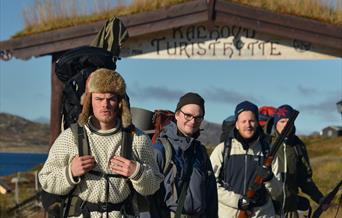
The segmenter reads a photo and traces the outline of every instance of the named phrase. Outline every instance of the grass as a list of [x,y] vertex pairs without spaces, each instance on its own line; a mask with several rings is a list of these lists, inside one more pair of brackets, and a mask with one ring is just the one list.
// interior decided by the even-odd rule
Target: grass
[[342,137],[332,138],[327,138],[319,136],[312,136],[308,137],[302,137],[303,142],[308,145],[307,148],[311,158],[314,158],[320,156],[329,155],[342,157]]
[[[7,183],[12,189],[12,192],[4,195],[0,194],[0,218],[4,218],[10,215],[5,212],[9,209],[15,206],[16,206],[15,197],[15,185],[10,180],[18,174],[13,174],[13,175],[1,177],[1,179]],[[36,193],[34,181],[34,171],[30,172],[22,173],[21,172],[20,177],[28,179],[29,182],[21,183],[19,183],[19,193],[18,197],[19,199],[19,203],[28,198],[32,196]],[[12,217],[23,217],[22,211],[18,212],[20,213],[12,214],[10,216]]]
[[[310,158],[311,165],[313,170],[313,179],[323,194],[326,194],[331,191],[334,186],[342,179],[342,137],[332,138],[327,138],[319,136],[301,137],[307,146],[307,148]],[[321,217],[326,218],[335,217],[336,212],[338,203],[338,198],[342,195],[342,190],[340,190],[333,201],[332,206],[328,211],[324,212]],[[311,201],[311,204],[315,210],[317,205]],[[341,214],[341,211],[338,213]]]
[[129,5],[125,5],[122,0],[114,1],[118,3],[113,5],[113,1],[105,0],[98,1],[94,0],[92,6],[87,9],[83,3],[83,0],[36,0],[34,5],[25,9],[23,12],[24,22],[25,26],[23,30],[15,34],[13,38],[40,32],[44,32],[67,27],[83,24],[94,22],[101,20],[107,19],[113,16],[120,16],[133,14],[141,12],[155,10],[159,8],[166,7],[176,4],[188,1],[190,0],[133,0]]
[[[36,33],[49,31],[62,28],[89,23],[101,20],[107,19],[113,16],[120,16],[133,14],[146,11],[150,11],[180,3],[186,2],[191,0],[131,0],[130,5],[125,5],[123,0],[117,0],[115,5],[112,0],[103,0],[99,1],[93,0],[93,3],[88,9],[84,3],[84,0],[36,0],[34,4],[23,11],[24,22],[25,26],[23,30],[15,34],[13,38],[29,35]],[[342,25],[342,8],[334,9],[325,6],[318,0],[231,0],[220,0],[227,1],[265,9],[279,13],[300,16],[338,25]]]
[[341,25],[342,23],[342,8],[340,7],[336,9],[331,8],[328,6],[322,4],[321,0],[223,0],[225,1],[237,3],[255,7],[261,8],[283,14],[287,14],[292,15],[304,17],[317,20],[324,22],[336,24]]

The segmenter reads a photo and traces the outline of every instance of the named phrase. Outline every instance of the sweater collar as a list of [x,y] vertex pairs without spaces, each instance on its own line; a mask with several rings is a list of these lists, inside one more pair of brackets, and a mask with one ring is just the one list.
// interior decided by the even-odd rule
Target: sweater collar
[[86,125],[92,133],[94,133],[98,135],[105,136],[109,136],[114,134],[118,132],[121,128],[121,124],[120,119],[117,119],[116,126],[114,128],[107,130],[102,130],[97,128],[93,125],[91,120],[92,116],[90,116]]

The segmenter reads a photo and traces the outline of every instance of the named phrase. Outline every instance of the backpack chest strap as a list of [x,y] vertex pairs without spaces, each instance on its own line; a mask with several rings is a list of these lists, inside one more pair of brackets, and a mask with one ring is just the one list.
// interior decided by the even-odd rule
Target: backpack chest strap
[[105,194],[106,202],[101,205],[96,205],[96,207],[92,207],[96,209],[100,206],[106,210],[103,211],[101,212],[106,212],[106,217],[108,217],[108,212],[110,212],[109,207],[110,209],[109,202],[109,179],[112,178],[125,178],[124,176],[116,174],[106,174],[99,171],[96,171],[92,170],[87,173],[89,173],[96,176],[105,178],[106,180]]

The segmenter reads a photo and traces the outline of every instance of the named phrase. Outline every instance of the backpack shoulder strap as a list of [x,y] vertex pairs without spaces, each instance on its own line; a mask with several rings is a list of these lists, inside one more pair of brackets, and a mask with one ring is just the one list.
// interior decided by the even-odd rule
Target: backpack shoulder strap
[[[194,155],[190,156],[189,164],[190,163],[192,164],[192,168],[191,166],[189,170],[188,168],[187,171],[185,175],[185,180],[182,185],[181,187],[181,191],[178,199],[178,203],[176,211],[175,218],[181,218],[181,214],[184,206],[186,195],[189,185],[192,172],[193,172],[193,161],[195,157],[195,153],[192,154]],[[196,147],[193,147],[196,145],[192,144],[193,148],[193,152],[196,152],[195,151]]]
[[[138,216],[140,211],[147,211],[149,210],[149,206],[150,205],[146,204],[146,200],[145,197],[141,195],[134,189],[132,184],[130,180],[128,180],[128,184],[131,191],[131,193],[127,202],[130,202],[130,206],[128,208],[132,211],[128,211],[133,214],[135,215],[133,216]],[[122,130],[122,145],[120,153],[120,156],[124,157],[130,160],[134,160],[133,151],[133,147],[132,149],[133,142],[134,126],[130,126],[132,127],[124,128]]]
[[[79,154],[79,156],[89,155],[90,151],[88,139],[85,128],[80,126],[78,123],[72,123],[70,126],[73,136],[78,139],[76,141]],[[62,208],[62,214],[63,218],[67,218],[70,214],[68,213],[74,214],[75,210],[76,210],[75,207],[72,207],[71,203],[73,200],[73,194],[77,186],[73,186],[75,187],[69,192],[67,197],[65,200],[64,205]]]
[[227,172],[228,168],[228,164],[231,151],[231,147],[232,147],[231,143],[232,139],[229,137],[227,137],[224,142],[224,148],[222,153],[223,157],[223,161],[220,174],[219,173],[219,177],[220,181],[223,181],[225,177],[225,172]]
[[130,128],[124,128],[122,132],[122,146],[120,155],[123,157],[124,157],[131,160],[133,159],[132,148],[133,137],[133,133]]
[[270,149],[270,140],[271,140],[269,136],[267,135],[265,135],[261,140],[260,142],[263,155],[265,156],[263,157],[267,157],[269,155]]
[[73,134],[76,139],[77,137],[77,144],[79,155],[80,156],[89,155],[90,153],[88,138],[86,132],[85,128],[80,126],[78,123],[72,123],[70,127]]
[[227,138],[224,142],[224,144],[223,157],[228,158],[229,158],[231,149],[231,143],[232,139],[231,138]]
[[172,147],[170,141],[166,138],[159,138],[160,141],[164,147],[164,161],[163,174],[166,175],[171,168],[172,151]]

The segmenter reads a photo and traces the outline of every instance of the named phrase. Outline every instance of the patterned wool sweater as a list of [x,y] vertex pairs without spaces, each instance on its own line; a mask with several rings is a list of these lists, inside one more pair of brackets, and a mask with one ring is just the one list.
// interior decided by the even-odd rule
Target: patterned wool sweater
[[[48,158],[39,174],[39,180],[43,190],[50,193],[64,195],[71,191],[73,187],[77,184],[75,192],[81,199],[94,203],[101,202],[105,202],[105,192],[106,182],[105,178],[100,178],[89,173],[85,174],[84,177],[74,180],[71,174],[70,164],[74,156],[78,154],[78,150],[76,144],[77,139],[75,139],[70,128],[60,134],[52,146],[49,152]],[[133,178],[129,178],[131,181],[135,190],[143,195],[150,195],[159,189],[160,183],[164,178],[159,172],[153,158],[153,152],[150,139],[140,130],[137,129],[136,133],[133,138],[133,155],[139,166],[137,172],[134,173]],[[112,156],[116,155],[120,155],[120,151],[122,138],[122,133],[117,127],[107,131],[102,131],[95,129],[89,122],[85,127],[88,136],[91,153],[95,158],[96,164],[93,170],[106,173],[110,173],[109,168],[109,161]],[[109,199],[109,203],[119,203],[125,200],[131,192],[126,179],[122,178],[110,178]]]

